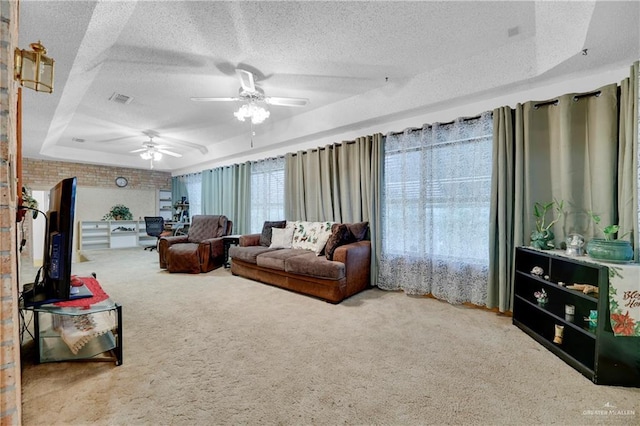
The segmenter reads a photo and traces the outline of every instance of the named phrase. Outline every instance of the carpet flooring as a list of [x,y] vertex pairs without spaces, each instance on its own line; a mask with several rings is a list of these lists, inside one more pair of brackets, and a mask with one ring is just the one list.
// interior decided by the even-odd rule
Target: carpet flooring
[[24,339],[22,367],[23,421],[25,425],[95,424],[100,425],[333,425],[341,424],[412,425],[439,424],[527,425],[534,424],[640,424],[640,389],[595,385],[511,324],[511,318],[479,309],[452,305],[429,298],[410,297],[402,293],[370,289],[336,305],[238,277],[222,268],[203,275],[170,274],[158,268],[157,254],[139,249],[87,251],[87,261],[74,263],[73,272],[82,276],[94,271],[106,292],[124,307],[124,363],[72,362],[34,364],[34,342]]

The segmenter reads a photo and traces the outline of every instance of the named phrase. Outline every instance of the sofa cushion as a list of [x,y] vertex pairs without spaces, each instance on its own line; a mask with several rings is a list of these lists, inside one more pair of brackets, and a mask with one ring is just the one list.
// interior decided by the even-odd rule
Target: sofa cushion
[[294,231],[293,227],[288,227],[282,228],[283,229],[276,228],[272,228],[271,248],[291,248],[292,244],[293,232]]
[[285,263],[287,259],[297,256],[307,254],[310,252],[308,250],[296,249],[280,249],[273,251],[269,252],[258,255],[256,261],[257,265],[262,267],[285,271]]
[[285,271],[290,273],[309,276],[324,279],[339,280],[345,277],[345,265],[340,262],[336,262],[328,260],[323,256],[317,256],[314,252],[309,253],[287,258],[285,262]]
[[344,245],[355,241],[355,238],[349,229],[346,224],[339,224],[337,223],[332,225],[332,232],[325,246],[325,257],[329,260],[333,260],[333,255],[336,248],[342,245]]
[[317,222],[297,221],[295,225],[292,244],[292,248],[311,250],[318,254],[320,254],[324,248],[327,240],[331,234],[331,227],[334,222]]
[[348,228],[354,237],[355,241],[361,241],[366,238],[369,227],[369,221],[354,223],[348,223],[346,224]]
[[272,234],[272,228],[284,228],[286,225],[286,221],[264,221],[263,227],[260,238],[260,245],[268,248],[271,244]]
[[261,254],[264,253],[277,250],[272,248],[260,246],[249,246],[245,247],[233,246],[229,248],[229,256],[233,259],[238,259],[249,263],[256,264],[256,257]]

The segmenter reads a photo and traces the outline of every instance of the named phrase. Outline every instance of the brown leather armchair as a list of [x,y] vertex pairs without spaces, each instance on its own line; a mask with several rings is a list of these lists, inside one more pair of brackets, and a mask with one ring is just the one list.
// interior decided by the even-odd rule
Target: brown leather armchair
[[166,269],[170,272],[180,272],[195,273],[208,272],[223,265],[224,261],[224,246],[222,237],[232,233],[232,222],[222,215],[194,215],[191,220],[191,224],[187,235],[170,236],[160,238],[158,248],[160,268]]

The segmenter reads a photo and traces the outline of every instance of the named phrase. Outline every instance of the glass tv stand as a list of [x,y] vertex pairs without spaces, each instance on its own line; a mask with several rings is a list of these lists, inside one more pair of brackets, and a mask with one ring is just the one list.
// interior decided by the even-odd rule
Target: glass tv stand
[[121,365],[123,360],[122,335],[122,306],[108,298],[88,306],[61,306],[56,303],[22,307],[33,312],[34,330],[34,339],[36,347],[36,363],[82,360],[105,361],[115,361],[116,366]]

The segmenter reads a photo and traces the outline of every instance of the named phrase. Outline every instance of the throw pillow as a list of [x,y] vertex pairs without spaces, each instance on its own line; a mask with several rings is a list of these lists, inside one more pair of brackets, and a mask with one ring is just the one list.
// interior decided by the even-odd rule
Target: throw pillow
[[264,223],[259,242],[261,246],[268,247],[271,245],[272,232],[272,228],[284,228],[286,225],[286,221],[265,221]]
[[332,226],[332,231],[331,235],[327,241],[325,247],[325,255],[328,260],[333,260],[333,256],[335,251],[339,246],[344,245],[350,243],[354,241],[353,235],[345,224],[339,224],[337,223]]
[[331,233],[331,227],[334,222],[317,222],[297,221],[295,225],[292,244],[292,249],[299,249],[312,250],[317,254],[321,253]]
[[272,232],[271,243],[270,248],[282,248],[286,249],[291,248],[292,244],[293,232],[294,231],[293,227],[279,228],[273,227]]
[[354,237],[355,241],[361,241],[366,238],[369,227],[368,221],[363,222],[346,224],[348,228]]

